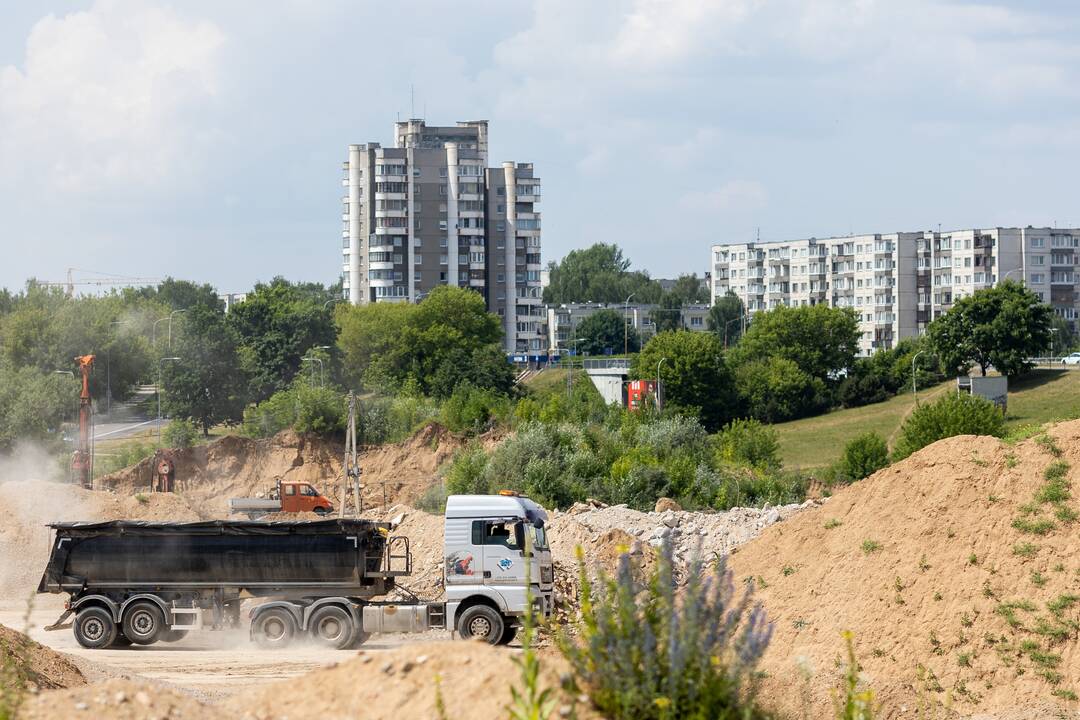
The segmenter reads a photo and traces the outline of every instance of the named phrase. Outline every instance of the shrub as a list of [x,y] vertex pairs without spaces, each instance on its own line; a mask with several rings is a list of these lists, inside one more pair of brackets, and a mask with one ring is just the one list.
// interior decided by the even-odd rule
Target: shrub
[[435,514],[441,514],[445,512],[448,491],[445,483],[440,482],[427,489],[424,493],[416,502],[416,507],[423,511]]
[[166,447],[179,449],[193,446],[198,435],[198,430],[193,422],[187,419],[177,418],[171,421],[162,431],[162,438],[163,442]]
[[444,425],[455,432],[464,431],[473,434],[478,434],[490,429],[495,422],[508,420],[511,413],[511,404],[507,396],[492,390],[478,388],[469,383],[461,383],[454,390],[452,394],[444,403],[440,415]]
[[921,405],[914,410],[903,423],[900,437],[894,451],[894,459],[901,459],[930,444],[944,438],[967,434],[1002,437],[1004,433],[1004,417],[996,405],[982,398],[967,394],[949,393],[935,402]]
[[889,465],[887,443],[875,432],[866,432],[851,440],[845,447],[843,455],[839,462],[839,473],[851,480],[860,480]]
[[775,423],[813,414],[828,406],[827,390],[823,381],[802,371],[794,361],[778,357],[751,361],[736,368],[735,377],[739,398],[747,414],[763,422]]
[[344,431],[347,409],[340,390],[329,387],[313,386],[299,378],[290,388],[280,391],[261,403],[245,410],[242,433],[251,437],[268,437],[288,428],[293,428],[296,432],[326,435],[338,434]]
[[746,464],[759,469],[777,468],[781,465],[778,456],[778,444],[775,430],[756,420],[734,420],[723,428],[716,438],[720,459],[725,462]]
[[114,449],[100,453],[95,457],[94,470],[95,477],[108,474],[134,465],[155,454],[156,450],[153,444],[136,443],[126,444]]
[[578,552],[581,593],[580,619],[575,622],[578,638],[563,633],[557,640],[578,681],[601,713],[614,720],[676,718],[750,720],[769,716],[757,706],[754,673],[771,637],[772,629],[760,605],[752,605],[751,585],[739,594],[723,559],[707,570],[699,559],[690,564],[685,586],[676,590],[671,545],[665,543],[658,555],[658,561],[645,584],[636,582],[628,554],[620,557],[616,577],[601,575],[595,586],[589,580],[580,546]]
[[446,494],[486,494],[489,490],[484,474],[488,459],[487,455],[483,448],[476,444],[470,444],[456,454],[453,462],[446,474],[445,483]]

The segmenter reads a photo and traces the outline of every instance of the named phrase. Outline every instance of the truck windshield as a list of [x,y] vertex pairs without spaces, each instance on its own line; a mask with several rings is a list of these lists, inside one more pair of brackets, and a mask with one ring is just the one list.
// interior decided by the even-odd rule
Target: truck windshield
[[533,547],[539,550],[548,550],[548,545],[545,527],[537,528],[529,523],[528,527],[531,535],[531,540]]

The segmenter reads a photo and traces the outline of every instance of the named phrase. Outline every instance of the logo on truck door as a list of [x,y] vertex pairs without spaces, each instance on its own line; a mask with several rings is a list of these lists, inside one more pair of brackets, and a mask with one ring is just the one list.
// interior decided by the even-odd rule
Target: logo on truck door
[[513,566],[513,561],[508,558],[504,558],[498,561],[498,566],[502,571],[507,571]]
[[447,575],[473,575],[472,563],[474,558],[472,554],[463,551],[454,553],[448,557],[446,561],[447,565],[446,569]]

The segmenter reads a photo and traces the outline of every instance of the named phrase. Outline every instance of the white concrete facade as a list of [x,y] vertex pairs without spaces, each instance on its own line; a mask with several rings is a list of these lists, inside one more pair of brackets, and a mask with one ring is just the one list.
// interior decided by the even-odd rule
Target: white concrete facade
[[860,352],[864,355],[893,347],[899,340],[924,333],[929,322],[950,308],[956,300],[1007,278],[1023,281],[1062,317],[1074,325],[1077,318],[1077,262],[1080,257],[1080,229],[995,228],[948,231],[900,232],[790,241],[719,244],[711,247],[712,302],[732,290],[743,302],[749,315],[762,310],[822,304],[853,308],[859,317]]

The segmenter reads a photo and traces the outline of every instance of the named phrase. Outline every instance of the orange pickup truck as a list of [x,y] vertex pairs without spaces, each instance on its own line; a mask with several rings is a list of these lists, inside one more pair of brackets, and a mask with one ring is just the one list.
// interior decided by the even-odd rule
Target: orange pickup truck
[[283,512],[289,513],[312,512],[325,516],[334,510],[333,504],[309,483],[294,481],[278,481],[274,490],[265,497],[233,498],[229,500],[229,513],[244,514],[253,520],[268,514]]

